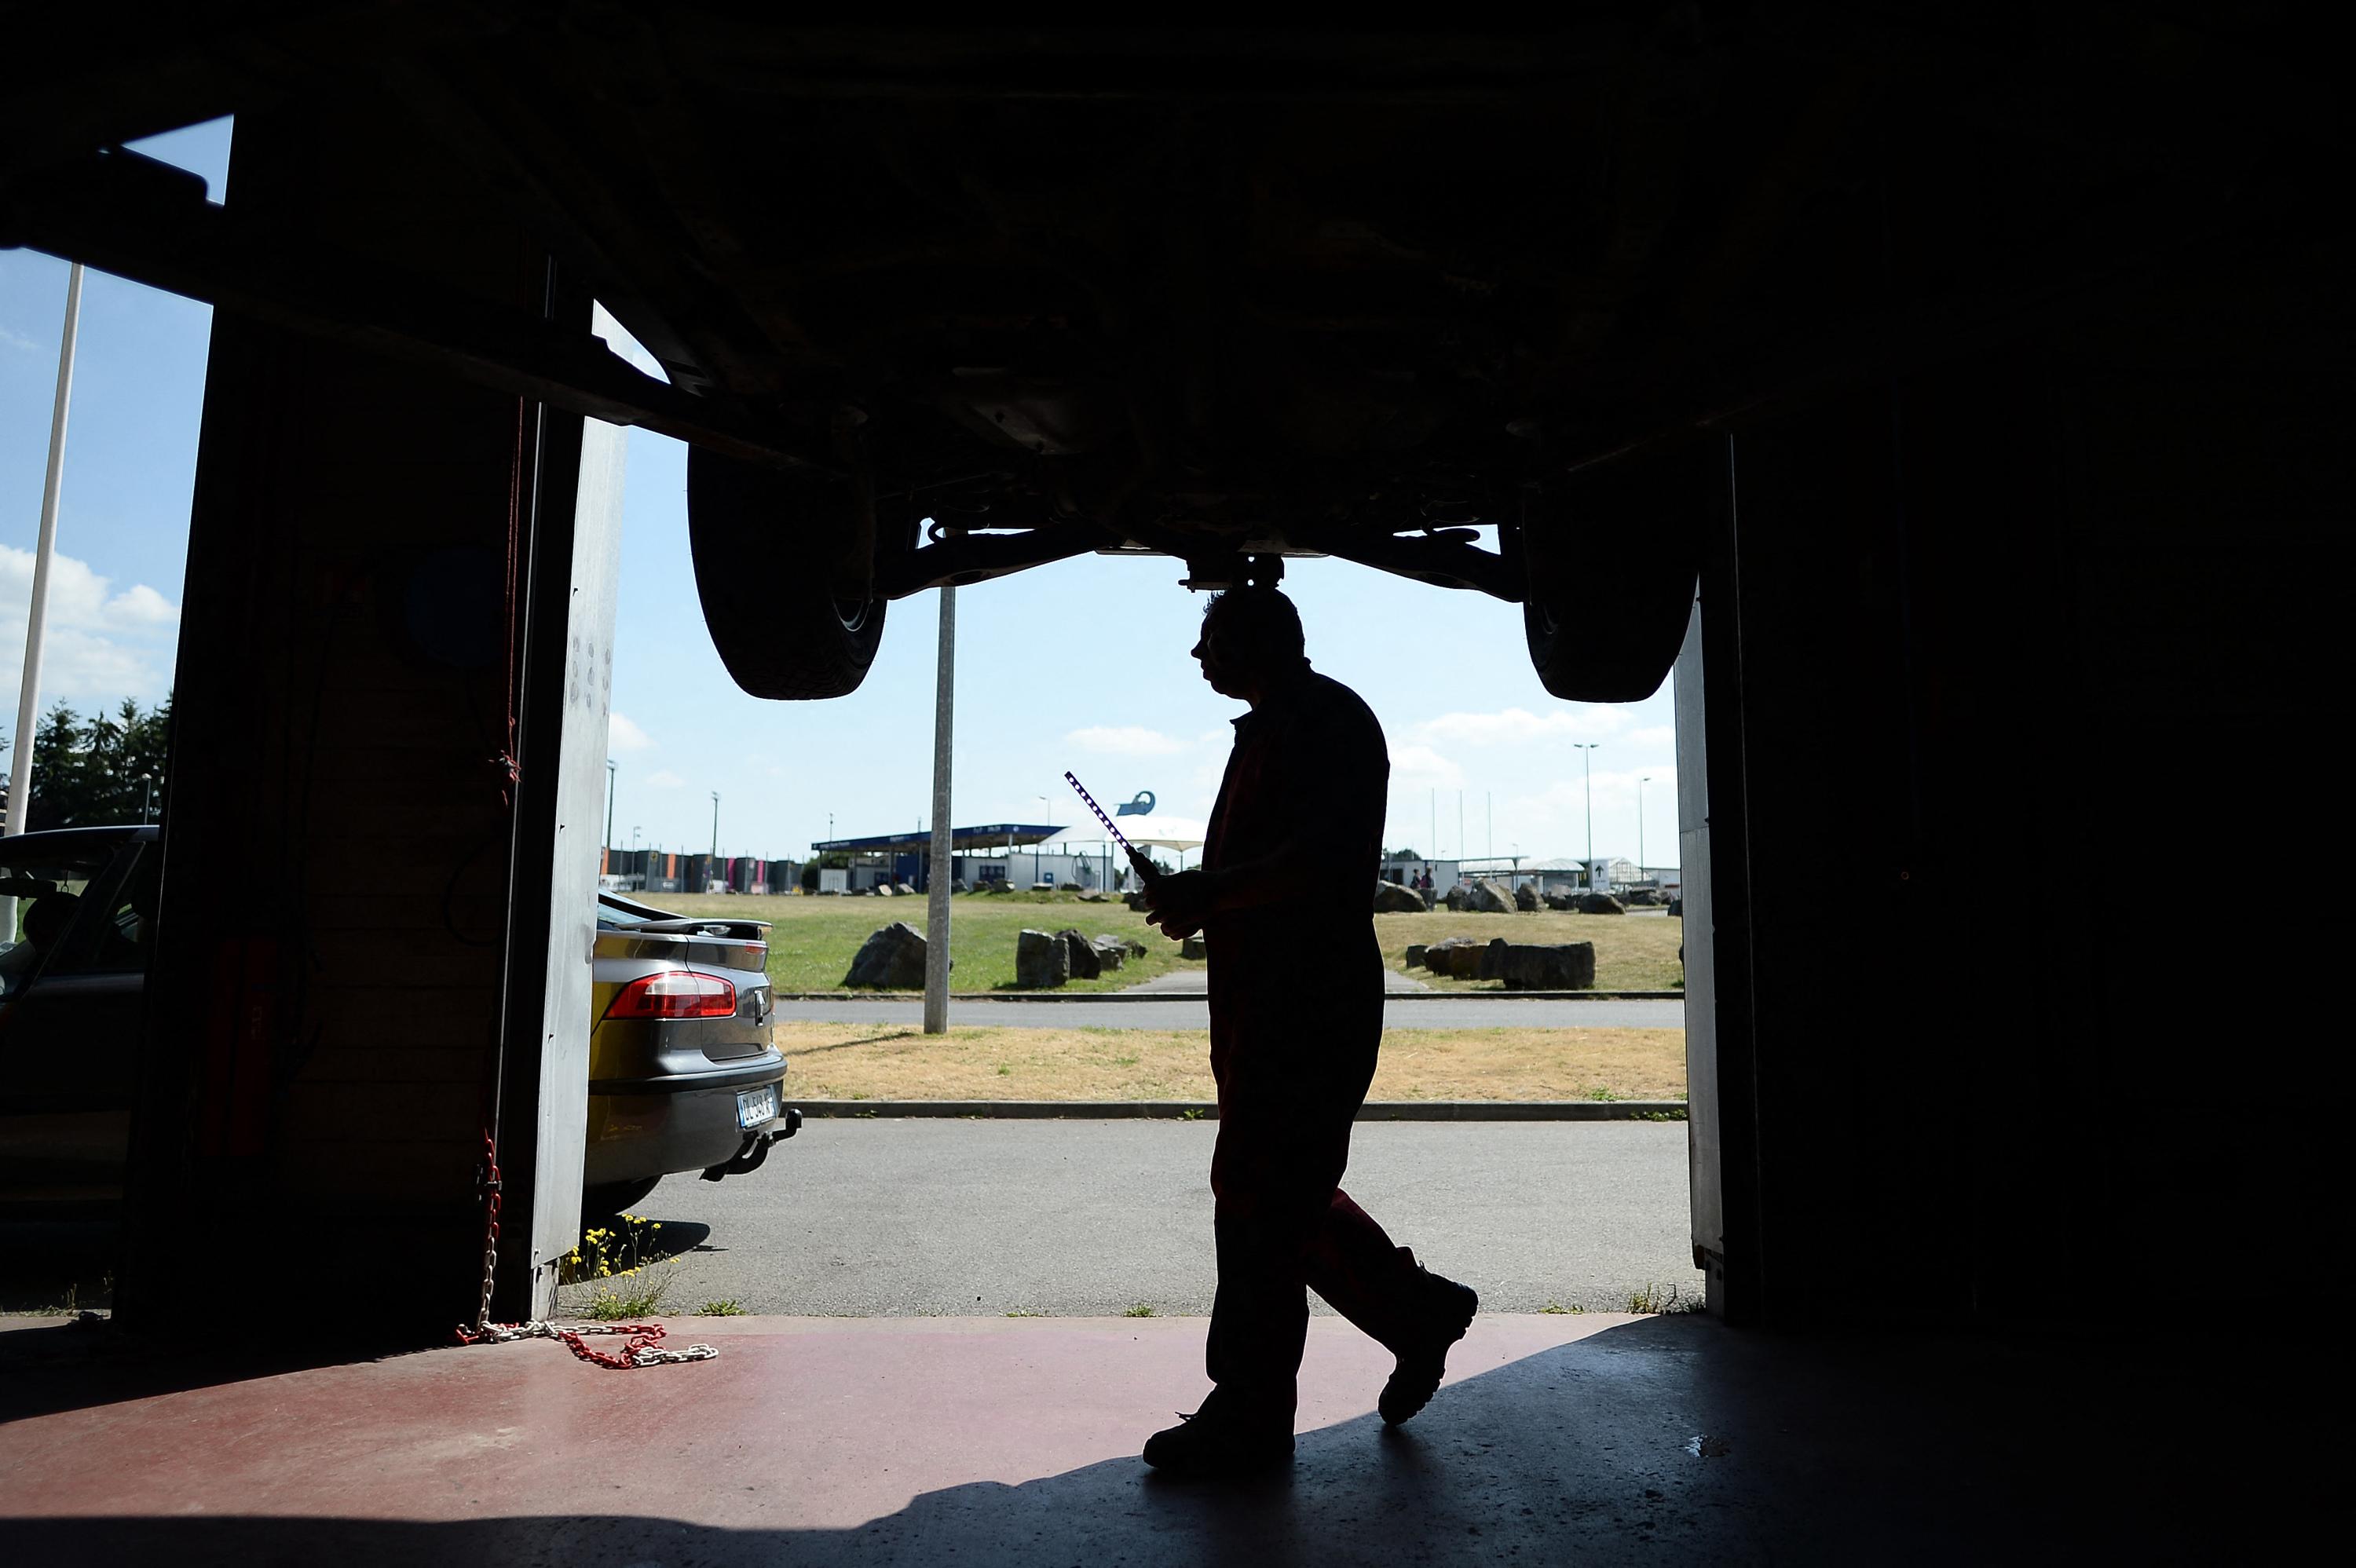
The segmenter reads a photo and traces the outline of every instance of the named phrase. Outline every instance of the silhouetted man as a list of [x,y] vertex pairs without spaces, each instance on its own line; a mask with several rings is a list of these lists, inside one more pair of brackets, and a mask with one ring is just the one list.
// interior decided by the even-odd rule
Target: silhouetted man
[[1153,880],[1147,889],[1150,918],[1173,938],[1202,932],[1208,951],[1211,1054],[1221,1116],[1211,1173],[1219,1278],[1205,1357],[1215,1389],[1196,1413],[1147,1441],[1144,1459],[1163,1470],[1200,1476],[1288,1463],[1307,1321],[1306,1285],[1398,1360],[1378,1404],[1394,1424],[1419,1412],[1439,1387],[1448,1348],[1463,1335],[1478,1306],[1473,1290],[1426,1272],[1340,1189],[1352,1126],[1375,1072],[1382,1023],[1384,967],[1372,927],[1371,872],[1379,863],[1389,763],[1378,720],[1355,692],[1310,668],[1294,605],[1274,589],[1253,586],[1213,598],[1193,654],[1213,688],[1248,702],[1206,836],[1202,869]]

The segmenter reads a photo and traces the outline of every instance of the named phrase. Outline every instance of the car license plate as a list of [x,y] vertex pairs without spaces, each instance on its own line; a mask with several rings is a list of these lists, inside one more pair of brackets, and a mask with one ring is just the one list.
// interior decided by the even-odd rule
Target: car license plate
[[777,1093],[775,1086],[766,1086],[738,1094],[738,1116],[740,1128],[748,1129],[776,1118],[778,1108]]

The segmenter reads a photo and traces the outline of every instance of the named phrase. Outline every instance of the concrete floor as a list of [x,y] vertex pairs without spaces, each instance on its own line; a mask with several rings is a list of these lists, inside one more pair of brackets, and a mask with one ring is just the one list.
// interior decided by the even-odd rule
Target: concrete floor
[[1452,1359],[1451,1384],[1408,1428],[1388,1433],[1370,1413],[1386,1358],[1336,1319],[1312,1323],[1297,1463],[1289,1477],[1241,1485],[1173,1484],[1149,1474],[1135,1456],[1143,1435],[1200,1393],[1201,1320],[755,1318],[676,1322],[674,1338],[718,1344],[717,1360],[618,1373],[588,1367],[549,1342],[444,1349],[284,1371],[212,1365],[100,1330],[35,1327],[0,1334],[0,1558],[23,1563],[1308,1563],[2046,1560],[2084,1554],[2132,1561],[2254,1555],[2297,1527],[2280,1489],[2254,1501],[2222,1464],[2248,1435],[2203,1414],[2184,1377],[2138,1378],[2136,1357],[1980,1340],[1815,1340],[1731,1331],[1705,1317],[1484,1317]]

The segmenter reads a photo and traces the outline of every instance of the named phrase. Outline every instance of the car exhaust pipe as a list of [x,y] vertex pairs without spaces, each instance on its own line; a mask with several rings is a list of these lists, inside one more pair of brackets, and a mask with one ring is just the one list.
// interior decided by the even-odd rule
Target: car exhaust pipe
[[705,1168],[701,1174],[701,1179],[716,1182],[730,1175],[746,1174],[757,1169],[765,1161],[770,1147],[774,1143],[794,1136],[802,1128],[802,1114],[797,1107],[784,1110],[781,1128],[747,1134],[737,1154],[727,1161]]

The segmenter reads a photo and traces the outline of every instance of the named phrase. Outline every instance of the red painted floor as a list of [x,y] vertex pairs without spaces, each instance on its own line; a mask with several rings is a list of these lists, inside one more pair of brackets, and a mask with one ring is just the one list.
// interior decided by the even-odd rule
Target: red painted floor
[[1172,1485],[1137,1461],[1141,1438],[1200,1397],[1203,1319],[744,1319],[674,1321],[674,1341],[709,1338],[718,1360],[621,1372],[586,1366],[550,1341],[436,1349],[371,1361],[237,1377],[92,1332],[36,1328],[1,1335],[0,1557],[11,1563],[1539,1563],[1675,1558],[1962,1561],[2068,1551],[2182,1555],[2207,1541],[2247,1549],[2251,1527],[2215,1513],[2216,1457],[2193,1442],[2129,1458],[2080,1442],[2089,1415],[2132,1422],[2133,1373],[2094,1375],[2084,1353],[1985,1343],[1815,1341],[1737,1333],[1707,1319],[1608,1316],[1482,1317],[1451,1360],[1451,1385],[1408,1428],[1388,1432],[1370,1413],[1388,1360],[1337,1318],[1312,1319],[1294,1474],[1246,1486]]

